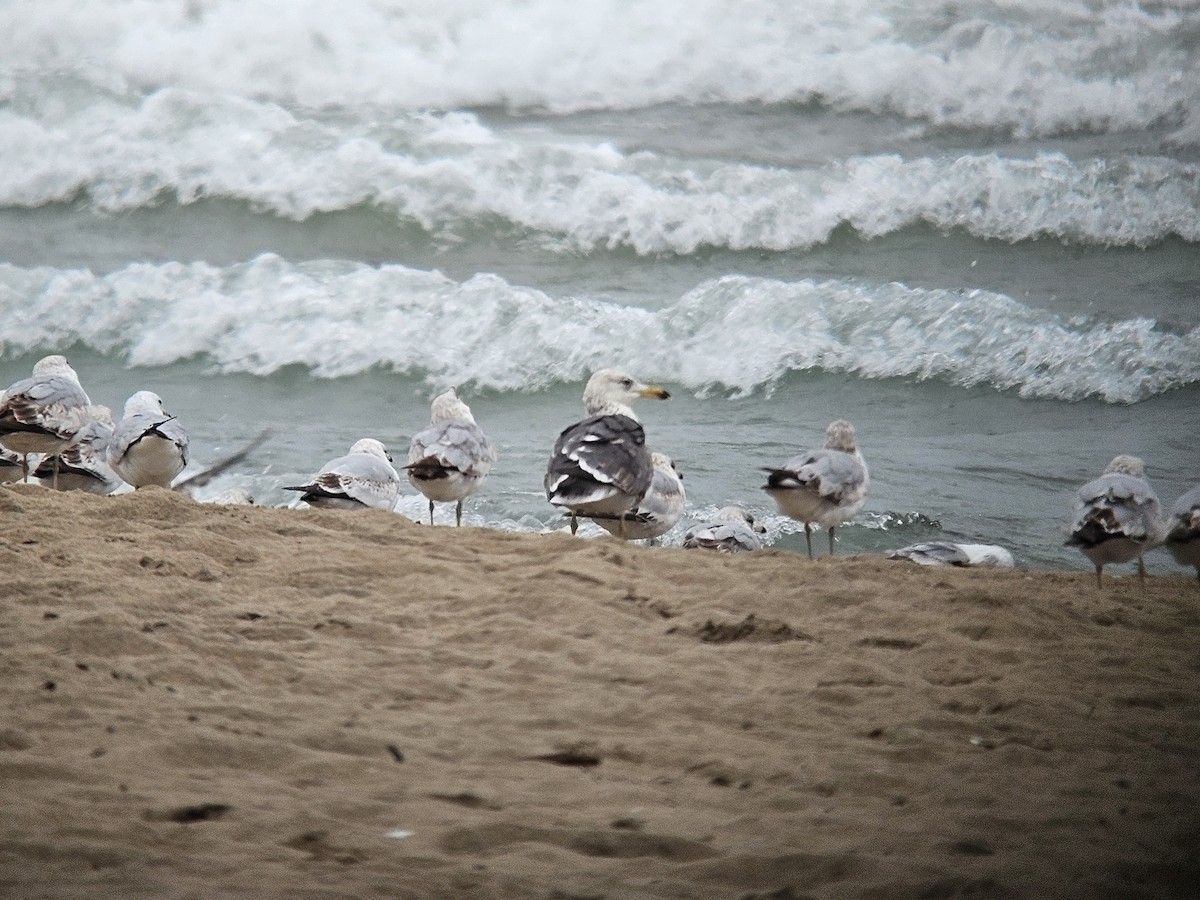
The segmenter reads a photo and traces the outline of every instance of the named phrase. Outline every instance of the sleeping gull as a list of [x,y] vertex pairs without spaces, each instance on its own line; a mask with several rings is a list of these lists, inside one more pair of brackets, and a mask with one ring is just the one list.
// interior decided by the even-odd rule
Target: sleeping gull
[[1190,565],[1195,567],[1200,579],[1200,484],[1181,496],[1174,505],[1168,524],[1169,531],[1166,538],[1166,546],[1179,564],[1185,566]]
[[463,499],[479,490],[498,456],[490,440],[476,423],[469,407],[458,397],[452,388],[435,397],[431,405],[431,423],[412,438],[406,467],[410,481],[429,501],[430,524],[433,524],[435,502],[456,502],[456,525],[461,526]]
[[[93,418],[77,432],[76,443],[56,454],[44,456],[32,473],[43,483],[50,482],[49,486],[64,491],[78,490],[99,495],[110,495],[123,484],[123,480],[106,461],[106,449],[115,429],[110,410],[103,406],[92,406]],[[53,479],[55,465],[58,469],[57,480]]]
[[915,543],[888,553],[886,558],[894,560],[907,560],[921,565],[992,568],[1014,568],[1014,560],[1011,553],[1006,549],[997,545],[948,542],[950,541],[931,541]]
[[383,444],[375,439],[365,438],[356,442],[347,454],[327,462],[313,478],[303,485],[287,487],[283,489],[303,492],[299,499],[314,507],[358,510],[366,508],[393,510],[399,497],[400,479]]
[[765,527],[758,523],[750,513],[740,506],[724,506],[704,523],[693,527],[686,532],[681,546],[685,549],[700,549],[723,553],[751,552],[762,549],[763,545],[760,535],[765,532]]
[[230,487],[208,500],[202,501],[214,505],[239,506],[251,506],[255,505],[254,499],[249,490],[241,487]]
[[1140,582],[1144,585],[1145,573],[1143,554],[1166,538],[1166,525],[1158,499],[1144,477],[1144,463],[1136,457],[1120,454],[1110,462],[1101,476],[1080,488],[1076,495],[1067,545],[1077,547],[1095,564],[1098,587],[1102,584],[1102,567],[1109,563],[1123,563],[1137,559]]
[[106,455],[108,464],[127,483],[136,488],[154,485],[169,489],[174,478],[181,473],[187,464],[189,439],[187,433],[174,417],[163,410],[163,401],[155,392],[142,390],[134,393],[126,402],[122,420],[117,423],[108,444]]
[[35,364],[30,378],[14,383],[0,395],[0,444],[21,455],[22,480],[27,480],[29,473],[29,453],[56,453],[73,444],[77,432],[91,419],[89,398],[82,388],[76,373],[62,355],[52,355],[43,358]]
[[[645,445],[645,433],[630,404],[640,397],[667,399],[670,394],[661,387],[642,384],[623,372],[613,369],[603,369],[593,374],[586,385],[584,395],[585,418],[564,430],[555,442],[544,479],[544,487],[550,503],[569,512],[572,535],[577,531],[577,516],[622,516],[640,502],[651,484],[653,469],[650,451]],[[624,521],[622,517],[618,522],[618,532],[623,535]]]
[[864,506],[869,483],[867,467],[856,445],[856,431],[846,420],[836,420],[827,427],[824,448],[799,454],[778,468],[764,468],[769,473],[768,482],[763,488],[775,501],[782,513],[804,524],[809,557],[813,558],[811,538],[811,522],[829,528],[830,555],[834,554],[834,531],[837,526],[851,520]]
[[627,540],[654,539],[670,531],[681,518],[686,498],[682,478],[670,457],[660,452],[651,452],[653,471],[650,488],[634,508],[620,517],[594,517],[593,521],[611,534],[620,536]]

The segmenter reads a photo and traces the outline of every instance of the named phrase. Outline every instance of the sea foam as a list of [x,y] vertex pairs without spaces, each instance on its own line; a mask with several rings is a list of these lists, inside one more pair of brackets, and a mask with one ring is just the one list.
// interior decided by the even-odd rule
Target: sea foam
[[459,283],[435,271],[334,261],[294,264],[271,254],[225,268],[200,263],[136,264],[100,277],[84,270],[24,269],[0,264],[0,354],[30,353],[81,344],[138,366],[162,366],[195,357],[206,358],[220,371],[269,375],[287,366],[300,365],[320,377],[336,378],[380,366],[440,384],[470,384],[502,391],[527,390],[583,379],[591,370],[617,362],[643,374],[701,391],[766,392],[789,374],[812,370],[852,373],[867,378],[937,379],[963,386],[984,384],[1025,397],[1075,400],[1094,396],[1109,402],[1132,403],[1200,380],[1200,327],[1181,335],[1162,330],[1145,317],[1106,322],[1081,318],[1069,320],[994,292],[921,289],[900,285],[730,276],[704,282],[662,309],[651,310],[582,297],[556,297],[485,274]]
[[1200,14],[1195,4],[1080,3],[1075,0],[1015,0],[1003,4],[832,0],[791,3],[713,0],[599,0],[580,5],[548,0],[421,0],[399,4],[344,0],[335,6],[267,0],[198,0],[188,3],[113,3],[108,0],[12,0],[0,6],[0,60],[7,71],[73,69],[85,63],[101,77],[144,93],[169,85],[315,107],[452,108],[491,106],[569,110],[642,107],[662,103],[824,103],[841,109],[894,113],[935,125],[1010,131],[1017,136],[1166,127],[1176,128],[1179,142],[1193,140],[1200,109],[1200,58],[1193,50]]
[[785,251],[819,245],[845,225],[870,238],[919,224],[1010,242],[1048,237],[1082,244],[1145,246],[1173,235],[1200,242],[1200,166],[1158,155],[1075,159],[1056,152],[1016,158],[983,152],[912,159],[887,153],[787,168],[675,157],[649,151],[623,152],[607,144],[565,140],[532,131],[495,132],[470,113],[406,113],[374,121],[286,109],[272,102],[170,88],[143,97],[81,88],[74,101],[21,94],[25,101],[0,110],[0,205],[18,208],[81,200],[101,214],[154,206],[166,199],[185,204],[215,198],[243,202],[266,214],[301,220],[317,213],[373,206],[444,239],[481,230],[515,231],[571,253],[628,247],[641,254],[687,254],[704,247]]

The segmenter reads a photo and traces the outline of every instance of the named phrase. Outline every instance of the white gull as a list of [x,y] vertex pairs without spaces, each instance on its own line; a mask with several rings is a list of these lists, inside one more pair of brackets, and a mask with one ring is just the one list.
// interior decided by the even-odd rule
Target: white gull
[[671,530],[681,518],[686,500],[682,477],[669,456],[654,450],[651,454],[653,472],[650,487],[636,506],[619,518],[595,516],[593,521],[608,532],[628,540],[653,540]]
[[149,391],[137,391],[126,401],[123,417],[116,425],[107,446],[106,461],[122,479],[136,489],[152,485],[170,489],[173,479],[183,471],[187,464],[189,439],[187,433],[174,417],[163,409],[163,401],[156,393]]
[[383,444],[376,439],[364,438],[352,445],[348,454],[327,462],[316,475],[303,485],[285,487],[284,490],[301,491],[300,500],[314,507],[359,510],[366,508],[393,510],[399,497],[400,479]]

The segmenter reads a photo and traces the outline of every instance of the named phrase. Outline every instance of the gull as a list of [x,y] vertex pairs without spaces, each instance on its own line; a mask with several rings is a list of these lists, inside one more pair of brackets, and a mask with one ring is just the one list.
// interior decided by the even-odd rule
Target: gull
[[187,433],[174,417],[163,409],[163,401],[155,392],[142,390],[134,393],[126,402],[122,419],[116,425],[109,441],[106,453],[107,462],[122,479],[136,489],[151,485],[155,485],[169,489],[174,478],[181,473],[187,464],[189,439]]
[[756,521],[753,515],[742,507],[730,505],[721,508],[705,523],[695,526],[686,532],[681,546],[685,549],[698,549],[724,553],[750,552],[762,549],[763,545],[760,535],[766,531],[765,527]]
[[612,534],[620,536],[627,540],[655,539],[669,531],[681,518],[686,498],[682,478],[670,457],[654,450],[651,454],[653,470],[650,487],[634,508],[620,517],[597,516],[593,518],[596,524]]
[[[103,406],[92,406],[92,419],[77,432],[75,443],[56,454],[45,456],[31,473],[44,483],[49,479],[53,488],[64,491],[78,490],[99,495],[109,495],[123,484],[123,480],[106,461],[106,450],[115,429],[110,409]],[[52,477],[56,468],[58,472],[56,480]]]
[[53,355],[42,358],[34,365],[31,378],[14,383],[0,395],[0,445],[21,455],[22,480],[28,481],[29,473],[29,454],[34,453],[55,454],[73,444],[77,432],[91,419],[90,400],[81,386],[76,372],[62,355]]
[[864,506],[869,484],[867,467],[856,445],[856,431],[849,422],[839,419],[827,426],[824,448],[799,454],[778,468],[765,468],[769,475],[767,484],[762,487],[775,501],[782,513],[804,524],[809,557],[813,558],[811,538],[811,522],[829,528],[830,555],[834,554],[834,531],[837,526],[851,520]]
[[1067,545],[1078,547],[1095,565],[1098,588],[1102,583],[1102,568],[1107,563],[1123,563],[1137,559],[1140,582],[1144,585],[1145,573],[1143,554],[1166,538],[1166,525],[1158,499],[1144,477],[1144,463],[1139,458],[1127,455],[1117,455],[1108,465],[1101,476],[1081,487],[1076,495]]
[[254,499],[249,490],[239,487],[232,487],[226,489],[219,494],[204,502],[215,505],[236,506],[251,506],[255,505]]
[[1174,505],[1168,524],[1169,530],[1166,539],[1166,546],[1179,564],[1185,566],[1190,565],[1195,567],[1200,579],[1200,484],[1181,496]]
[[476,423],[468,405],[458,398],[455,389],[451,388],[434,398],[431,405],[431,423],[412,438],[406,468],[410,483],[429,500],[430,524],[433,524],[435,502],[456,502],[456,526],[461,526],[463,499],[479,490],[497,458],[497,454],[490,440]]
[[364,438],[352,445],[348,454],[327,462],[313,478],[303,485],[287,487],[283,489],[303,492],[299,499],[314,507],[359,510],[366,508],[393,510],[399,496],[400,480],[385,446],[379,440]]
[[0,483],[9,483],[22,480],[23,455],[0,445]]
[[661,387],[643,384],[617,369],[603,369],[591,375],[584,392],[585,418],[564,430],[555,443],[543,482],[548,502],[569,512],[572,535],[577,531],[577,517],[594,515],[618,517],[618,533],[624,535],[624,514],[636,506],[650,488],[653,472],[651,454],[645,444],[645,433],[630,404],[640,397],[667,399],[670,394]]
[[888,553],[886,558],[894,560],[907,560],[921,565],[992,568],[1011,568],[1015,565],[1013,555],[1006,549],[997,545],[952,542],[946,541],[932,541],[915,543]]

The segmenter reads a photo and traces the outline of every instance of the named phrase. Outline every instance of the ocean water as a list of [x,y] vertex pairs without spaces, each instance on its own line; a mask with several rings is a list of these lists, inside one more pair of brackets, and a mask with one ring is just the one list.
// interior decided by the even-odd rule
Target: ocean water
[[[1165,505],[1200,479],[1200,3],[1056,2],[594,2],[282,3],[11,0],[0,6],[0,384],[21,379],[40,355],[65,352],[94,400],[119,408],[134,389],[155,389],[192,434],[195,469],[270,429],[271,437],[244,465],[205,488],[247,487],[262,504],[287,503],[283,489],[365,436],[379,437],[401,458],[439,389],[456,384],[501,455],[485,490],[466,504],[468,523],[531,531],[562,527],[540,484],[556,434],[581,415],[581,386],[591,370],[612,364],[671,389],[673,399],[640,408],[651,444],[675,458],[690,497],[685,525],[733,501],[763,517],[775,547],[803,548],[803,533],[762,494],[763,468],[819,443],[830,419],[854,422],[873,480],[865,513],[839,532],[839,553],[880,551],[930,537],[1002,543],[1029,568],[1091,568],[1061,541],[1073,491],[1119,453],[1140,454]],[[426,502],[410,490],[399,511],[420,519]],[[1179,571],[1161,550],[1147,558],[1152,572]]]

